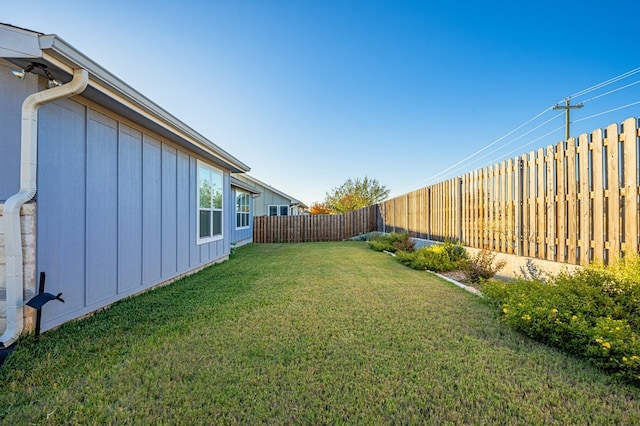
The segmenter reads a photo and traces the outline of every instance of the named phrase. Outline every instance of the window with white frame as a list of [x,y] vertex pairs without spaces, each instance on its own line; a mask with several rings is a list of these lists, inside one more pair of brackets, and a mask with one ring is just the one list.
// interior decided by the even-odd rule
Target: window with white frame
[[289,206],[287,205],[269,205],[268,208],[268,212],[269,216],[288,216],[289,214]]
[[238,192],[236,196],[236,229],[249,228],[250,212],[250,195],[246,193],[242,192]]
[[198,168],[198,243],[204,243],[222,238],[223,234],[223,173],[219,170],[199,161]]

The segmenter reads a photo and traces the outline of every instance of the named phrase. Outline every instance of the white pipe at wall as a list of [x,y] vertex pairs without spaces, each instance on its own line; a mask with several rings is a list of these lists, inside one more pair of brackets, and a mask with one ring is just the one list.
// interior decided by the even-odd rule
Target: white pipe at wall
[[83,69],[76,69],[73,73],[73,79],[68,83],[30,95],[23,101],[22,109],[20,191],[7,199],[4,205],[4,221],[6,268],[6,311],[7,320],[5,332],[0,338],[0,343],[6,348],[15,342],[22,332],[24,327],[23,314],[24,298],[23,252],[20,221],[20,213],[21,207],[35,196],[37,188],[36,173],[37,175],[38,111],[39,107],[45,104],[59,99],[71,97],[84,91],[88,84],[88,72]]

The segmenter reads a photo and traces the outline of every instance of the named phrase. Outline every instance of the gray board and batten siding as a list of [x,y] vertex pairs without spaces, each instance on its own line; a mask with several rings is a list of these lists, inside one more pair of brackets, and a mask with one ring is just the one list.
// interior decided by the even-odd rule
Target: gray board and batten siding
[[36,82],[36,76],[27,73],[24,80],[19,80],[12,75],[11,70],[16,67],[5,60],[0,59],[0,138],[3,138],[0,142],[0,203],[4,203],[10,196],[18,192],[20,188],[20,149],[21,127],[21,108],[23,100],[32,93]]
[[46,330],[110,304],[118,300],[174,278],[228,256],[233,212],[228,170],[223,170],[225,194],[224,219],[224,238],[205,244],[197,244],[197,156],[118,116],[91,105],[70,100],[62,100],[42,107],[40,111],[37,210],[37,269],[47,273],[47,291],[54,293],[62,292],[65,303],[49,303],[43,309],[42,331]]

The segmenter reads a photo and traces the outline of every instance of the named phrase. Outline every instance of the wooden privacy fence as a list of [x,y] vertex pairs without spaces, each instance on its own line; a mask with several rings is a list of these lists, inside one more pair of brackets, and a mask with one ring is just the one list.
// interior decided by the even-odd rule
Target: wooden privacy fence
[[413,237],[437,240],[459,240],[472,247],[573,264],[586,264],[595,260],[607,261],[631,252],[638,252],[640,221],[638,204],[640,200],[638,125],[637,119],[629,118],[620,125],[612,124],[603,129],[543,148],[380,203],[381,231],[407,232]]
[[268,243],[281,242],[286,243],[328,241],[341,241],[348,238],[377,230],[378,224],[378,207],[375,205],[355,211],[338,215],[309,215],[287,216],[260,216],[254,217],[253,228],[253,243]]

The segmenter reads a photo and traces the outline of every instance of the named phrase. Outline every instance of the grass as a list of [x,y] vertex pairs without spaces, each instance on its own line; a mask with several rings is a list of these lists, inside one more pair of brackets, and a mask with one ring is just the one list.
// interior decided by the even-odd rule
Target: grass
[[45,333],[37,345],[31,336],[23,339],[0,373],[0,424],[258,424],[412,424],[637,424],[640,420],[640,389],[619,381],[584,362],[522,336],[498,321],[491,307],[478,298],[430,274],[406,268],[387,255],[369,250],[363,242],[253,245],[242,247],[227,261],[171,285],[119,303],[91,317]]

